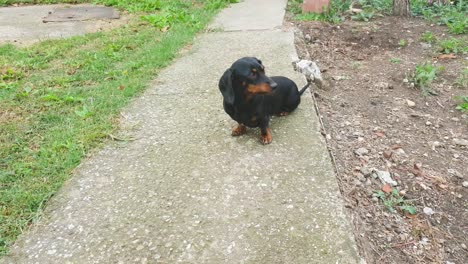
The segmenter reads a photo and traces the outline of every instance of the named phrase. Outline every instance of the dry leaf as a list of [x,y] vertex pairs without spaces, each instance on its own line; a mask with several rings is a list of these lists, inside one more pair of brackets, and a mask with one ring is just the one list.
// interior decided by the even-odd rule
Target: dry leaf
[[437,57],[440,59],[454,59],[458,57],[453,54],[442,54]]
[[388,184],[386,184],[382,186],[381,190],[386,193],[390,193],[392,191],[392,187]]

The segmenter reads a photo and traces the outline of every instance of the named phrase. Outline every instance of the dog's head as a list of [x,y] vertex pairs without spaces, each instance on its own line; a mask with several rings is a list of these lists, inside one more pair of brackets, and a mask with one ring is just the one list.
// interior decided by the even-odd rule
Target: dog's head
[[234,62],[230,68],[225,71],[219,82],[219,88],[226,102],[232,105],[236,100],[246,100],[256,94],[269,93],[277,84],[271,79],[265,75],[265,68],[260,60],[254,57],[245,57]]

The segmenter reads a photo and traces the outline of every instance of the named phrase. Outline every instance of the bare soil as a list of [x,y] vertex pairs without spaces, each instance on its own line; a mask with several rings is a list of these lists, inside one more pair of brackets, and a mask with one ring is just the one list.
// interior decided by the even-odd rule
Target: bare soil
[[[468,96],[467,87],[460,87],[455,81],[463,69],[468,66],[467,55],[456,54],[456,58],[442,59],[435,44],[429,46],[420,41],[421,34],[429,30],[439,39],[449,38],[446,28],[415,18],[407,19],[384,17],[370,22],[348,21],[337,26],[319,22],[293,22],[298,30],[297,48],[301,58],[315,60],[320,67],[326,84],[322,89],[315,89],[314,94],[324,126],[323,134],[327,139],[330,151],[336,162],[337,175],[343,196],[352,216],[356,235],[362,256],[370,263],[468,263],[467,239],[468,235],[468,189],[462,185],[468,180],[468,116],[456,109],[455,95]],[[416,65],[428,62],[445,68],[430,87],[437,95],[423,95],[421,90],[413,86],[411,77]],[[398,185],[391,188],[375,177],[374,170],[389,172]],[[417,210],[415,216],[401,209],[402,205],[414,206]],[[391,204],[391,198],[403,198],[404,202]],[[386,194],[386,198],[378,198],[375,193],[381,190]],[[400,45],[403,38],[405,45]]]

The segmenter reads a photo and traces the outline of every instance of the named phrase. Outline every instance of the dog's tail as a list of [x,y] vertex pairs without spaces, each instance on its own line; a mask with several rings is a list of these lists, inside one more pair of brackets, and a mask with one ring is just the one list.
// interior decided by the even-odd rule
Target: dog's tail
[[299,95],[301,96],[305,91],[311,84],[311,83],[309,80],[306,85],[299,91]]

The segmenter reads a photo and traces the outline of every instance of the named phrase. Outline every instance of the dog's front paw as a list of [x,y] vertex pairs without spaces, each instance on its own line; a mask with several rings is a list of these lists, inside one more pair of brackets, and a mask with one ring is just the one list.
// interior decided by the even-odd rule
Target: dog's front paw
[[260,140],[261,143],[265,145],[268,144],[270,144],[272,141],[272,137],[271,132],[269,128],[267,128],[266,131],[266,133],[261,135]]
[[231,135],[234,136],[239,136],[245,134],[247,130],[246,128],[247,127],[241,124],[238,124],[237,126],[232,129],[232,131]]

